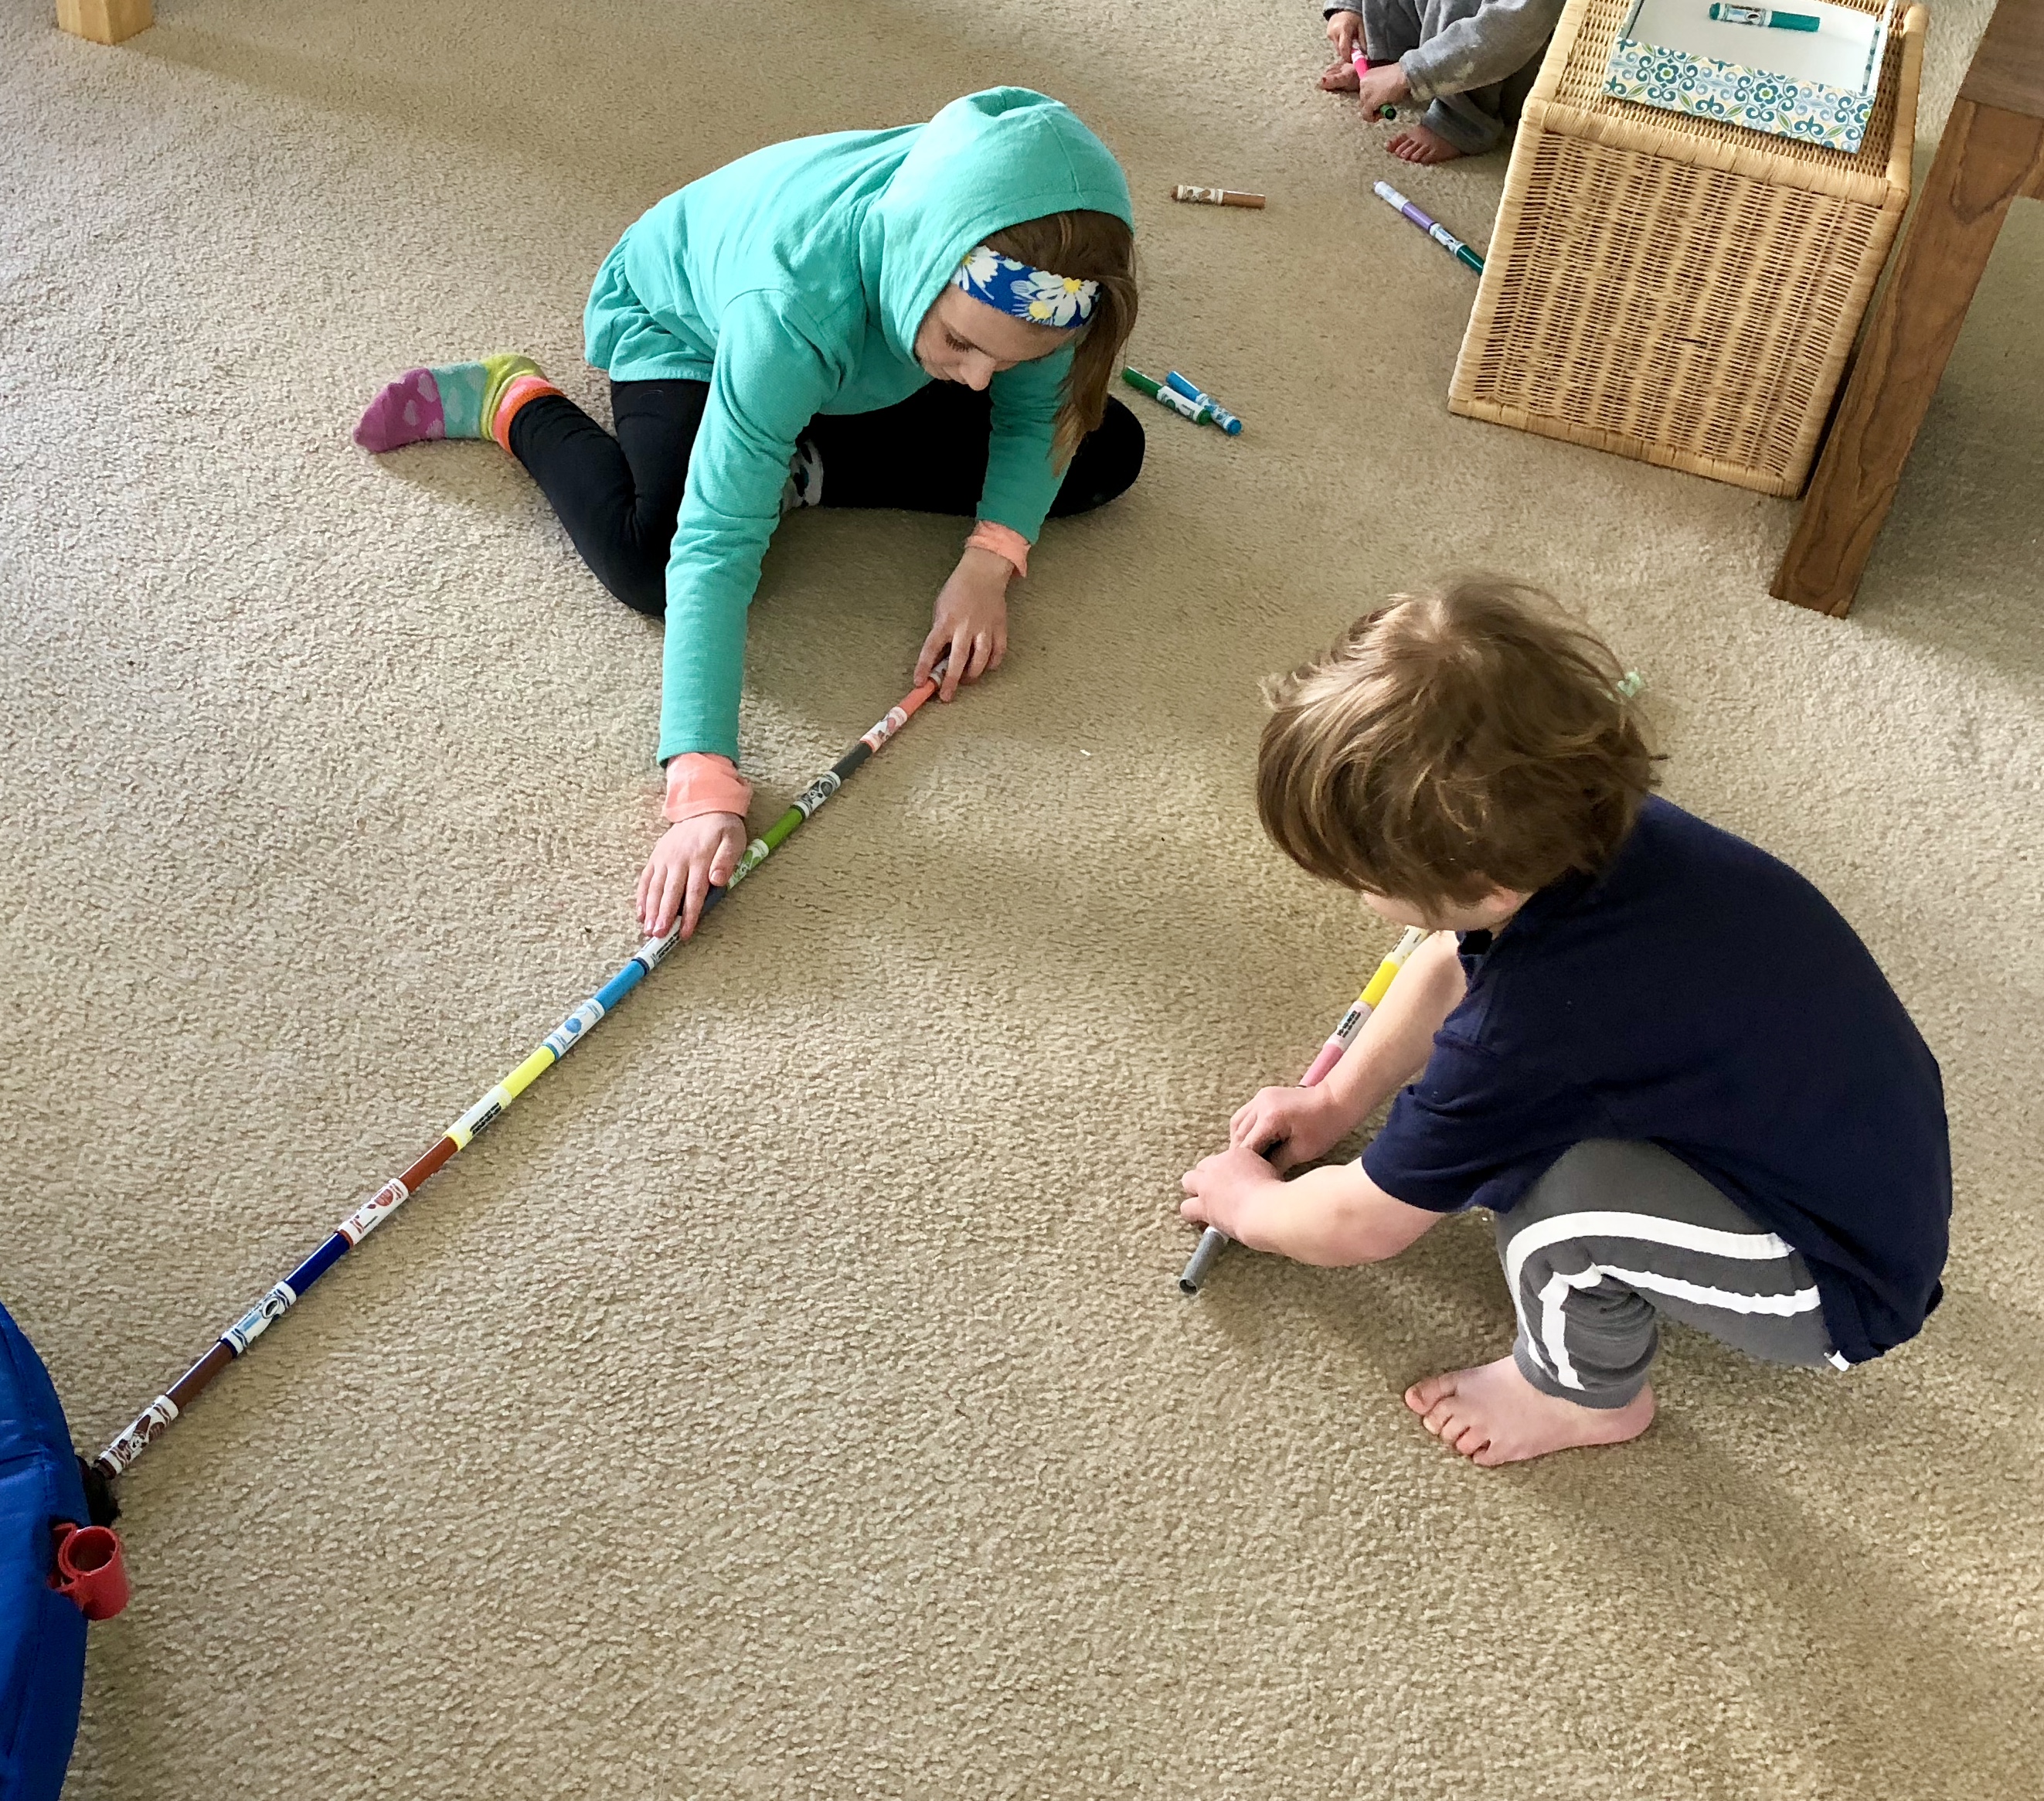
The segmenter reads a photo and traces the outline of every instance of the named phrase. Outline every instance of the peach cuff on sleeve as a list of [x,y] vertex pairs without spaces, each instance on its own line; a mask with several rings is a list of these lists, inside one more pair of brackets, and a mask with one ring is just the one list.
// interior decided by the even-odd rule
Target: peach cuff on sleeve
[[731,760],[717,753],[691,752],[674,756],[666,765],[667,787],[663,815],[672,824],[709,814],[728,813],[743,818],[749,810],[752,797],[751,784],[738,774]]
[[990,521],[980,520],[966,541],[966,548],[982,548],[999,555],[1010,563],[1018,577],[1027,578],[1029,541],[1013,529]]

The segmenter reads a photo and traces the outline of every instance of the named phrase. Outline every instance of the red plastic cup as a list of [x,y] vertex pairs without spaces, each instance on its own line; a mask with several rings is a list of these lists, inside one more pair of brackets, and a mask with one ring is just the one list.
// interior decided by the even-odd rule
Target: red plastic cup
[[121,1541],[110,1528],[93,1526],[80,1528],[60,1522],[56,1550],[56,1569],[51,1584],[76,1604],[89,1621],[102,1621],[121,1614],[129,1601],[131,1591]]

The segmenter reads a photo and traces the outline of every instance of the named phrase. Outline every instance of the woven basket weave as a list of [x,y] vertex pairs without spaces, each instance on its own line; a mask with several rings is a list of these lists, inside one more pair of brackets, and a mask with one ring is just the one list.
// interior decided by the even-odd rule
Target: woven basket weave
[[[1569,0],[1520,126],[1484,275],[1450,388],[1450,410],[1779,495],[1800,492],[1858,327],[1908,201],[1926,10],[1913,5],[1891,38],[1875,105],[1858,156],[1716,121],[1647,109],[1603,94],[1605,67],[1628,0]],[[1856,10],[1881,13],[1885,0],[1838,0]]]

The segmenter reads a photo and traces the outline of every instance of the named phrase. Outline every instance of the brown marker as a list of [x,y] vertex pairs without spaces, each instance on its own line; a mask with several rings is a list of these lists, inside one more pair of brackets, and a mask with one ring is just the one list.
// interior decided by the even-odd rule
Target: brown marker
[[1266,198],[1263,194],[1220,188],[1181,184],[1174,188],[1172,196],[1174,200],[1262,210],[1266,205]]

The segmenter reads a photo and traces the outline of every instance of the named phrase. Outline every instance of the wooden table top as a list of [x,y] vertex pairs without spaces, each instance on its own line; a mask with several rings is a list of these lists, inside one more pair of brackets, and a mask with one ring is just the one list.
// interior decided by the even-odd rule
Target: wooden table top
[[2044,117],[2044,0],[1999,0],[1960,91],[1960,98],[2034,117]]

